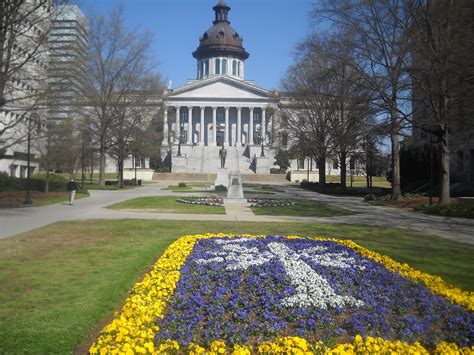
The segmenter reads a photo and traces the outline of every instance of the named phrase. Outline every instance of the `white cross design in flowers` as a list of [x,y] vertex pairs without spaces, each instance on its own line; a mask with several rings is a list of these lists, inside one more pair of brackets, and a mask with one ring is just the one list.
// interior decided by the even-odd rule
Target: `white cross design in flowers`
[[328,307],[342,307],[346,305],[359,306],[364,305],[362,301],[350,296],[343,296],[336,294],[326,279],[311,268],[301,257],[309,258],[314,262],[326,266],[344,268],[354,267],[363,270],[364,266],[356,264],[355,259],[348,256],[347,252],[335,253],[317,253],[328,249],[322,245],[306,249],[298,254],[282,243],[274,242],[268,244],[269,251],[260,251],[255,247],[248,247],[244,244],[251,239],[245,238],[228,239],[217,239],[213,241],[221,247],[217,250],[209,252],[213,257],[206,259],[198,259],[194,261],[199,264],[216,263],[226,262],[226,270],[244,270],[251,266],[258,266],[276,258],[282,263],[290,282],[296,288],[296,293],[283,299],[283,304],[290,307],[306,307],[311,306],[324,309]]

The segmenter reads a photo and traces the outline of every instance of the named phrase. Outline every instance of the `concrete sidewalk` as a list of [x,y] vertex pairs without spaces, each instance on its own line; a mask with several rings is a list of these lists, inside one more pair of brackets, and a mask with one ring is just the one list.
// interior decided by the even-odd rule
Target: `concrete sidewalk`
[[[332,224],[352,224],[391,227],[420,231],[463,243],[474,244],[474,220],[433,216],[405,211],[398,209],[372,205],[364,203],[360,197],[330,196],[287,186],[275,185],[275,187],[283,192],[272,196],[302,198],[314,200],[331,205],[351,210],[355,214],[346,216],[328,217],[259,216],[254,215],[247,203],[225,205],[226,215],[178,214],[137,212],[115,210],[104,208],[109,205],[137,197],[175,195],[172,191],[161,190],[174,182],[165,182],[157,184],[147,185],[140,188],[122,191],[107,191],[93,190],[90,197],[76,201],[75,205],[59,204],[40,207],[31,207],[0,210],[0,239],[5,238],[59,221],[98,219],[140,219],[173,220],[233,221],[260,222],[308,222]],[[187,194],[178,194],[182,196]]]

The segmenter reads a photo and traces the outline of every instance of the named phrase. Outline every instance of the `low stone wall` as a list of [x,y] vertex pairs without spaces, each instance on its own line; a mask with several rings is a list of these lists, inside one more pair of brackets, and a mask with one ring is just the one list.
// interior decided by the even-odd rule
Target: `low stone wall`
[[316,171],[311,171],[310,170],[309,175],[307,171],[292,171],[291,174],[291,182],[299,183],[303,181],[304,180],[311,182],[318,182],[319,180],[319,173],[315,172]]
[[[137,180],[149,181],[153,180],[154,171],[150,169],[137,169]],[[134,179],[135,177],[135,170],[133,169],[125,169],[123,175],[124,179],[129,180]]]

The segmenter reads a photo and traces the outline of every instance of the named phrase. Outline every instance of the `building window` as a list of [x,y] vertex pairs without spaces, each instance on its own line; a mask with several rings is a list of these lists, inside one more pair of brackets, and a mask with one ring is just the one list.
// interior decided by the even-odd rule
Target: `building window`
[[237,61],[235,60],[233,60],[232,65],[232,75],[236,76],[237,74]]
[[333,169],[338,169],[339,167],[338,160],[336,159],[334,160],[333,161]]
[[216,123],[219,124],[224,122],[224,114],[221,112],[217,112],[216,119]]
[[204,62],[202,61],[200,61],[200,70],[199,77],[202,78],[204,74]]
[[241,74],[241,62],[238,62],[238,75],[240,78]]
[[204,75],[208,76],[209,74],[209,61],[207,58],[204,62]]
[[298,165],[298,170],[304,170],[304,161],[305,159],[300,157],[297,159]]
[[221,62],[220,59],[216,59],[215,62],[215,74],[220,74],[220,66]]
[[222,61],[222,74],[227,74],[227,61],[228,60],[224,59]]
[[188,118],[188,112],[186,111],[182,111],[181,114],[181,121],[183,122],[187,122]]
[[16,172],[18,165],[16,165],[12,164],[10,167],[10,176],[15,177],[16,177]]

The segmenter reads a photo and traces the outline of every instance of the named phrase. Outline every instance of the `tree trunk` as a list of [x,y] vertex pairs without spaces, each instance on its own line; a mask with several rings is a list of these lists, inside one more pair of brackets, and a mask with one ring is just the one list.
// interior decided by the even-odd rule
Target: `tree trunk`
[[45,189],[45,193],[48,193],[49,191],[50,176],[49,167],[47,167],[46,174]]
[[325,179],[326,167],[326,156],[324,155],[317,159],[318,165],[319,180],[319,184],[321,185],[323,191],[325,190],[326,178]]
[[341,152],[340,155],[340,179],[341,189],[344,191],[348,190],[347,189],[346,182],[346,178],[347,168],[346,163],[347,153],[345,152]]
[[99,187],[105,187],[105,167],[106,163],[105,148],[105,143],[103,138],[101,138],[100,146],[99,151]]
[[394,201],[398,201],[401,197],[400,176],[400,141],[399,128],[398,117],[396,107],[393,107],[391,114],[391,135],[392,157],[392,195],[391,199]]
[[450,203],[450,175],[448,139],[448,131],[446,127],[441,132],[439,145],[440,159],[440,181],[439,200],[439,204],[446,204]]
[[118,184],[119,188],[123,188],[124,187],[123,180],[123,164],[124,166],[123,160],[125,159],[119,158],[118,161]]

